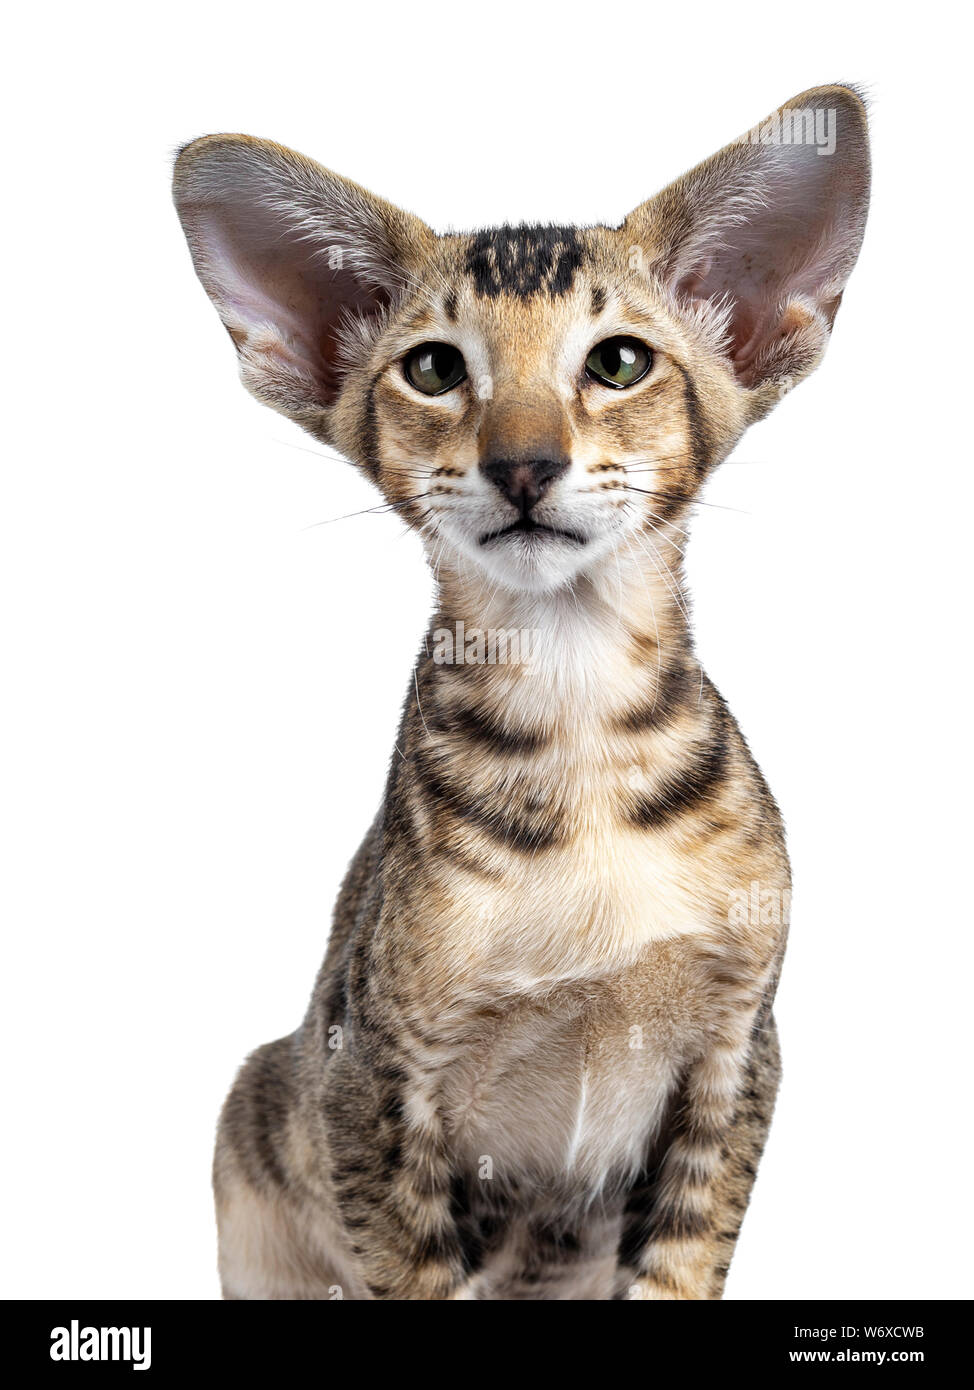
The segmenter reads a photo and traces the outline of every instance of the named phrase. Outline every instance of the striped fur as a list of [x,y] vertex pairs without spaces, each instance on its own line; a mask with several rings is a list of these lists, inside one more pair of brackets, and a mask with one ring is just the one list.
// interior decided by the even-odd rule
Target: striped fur
[[[223,1110],[214,1164],[223,1287],[227,1298],[494,1299],[708,1299],[720,1296],[772,1112],[779,1068],[772,1004],[785,942],[790,884],[780,815],[734,719],[694,656],[683,578],[687,517],[703,482],[753,422],[819,361],[861,238],[869,183],[862,105],[854,92],[833,86],[789,103],[838,113],[836,153],[737,142],[634,212],[621,228],[513,227],[446,237],[288,150],[242,136],[211,136],[188,147],[176,163],[176,200],[198,271],[234,341],[247,387],[358,464],[424,541],[437,579],[438,602],[410,684],[381,809],[347,874],[308,1013],[295,1034],[259,1049],[243,1067]],[[651,370],[620,391],[585,370],[592,346],[621,333],[648,345]],[[530,652],[512,660],[438,661],[439,633],[531,633]],[[441,395],[422,395],[403,365],[420,343],[444,343],[462,353],[467,378]],[[528,504],[525,478],[542,479]]]

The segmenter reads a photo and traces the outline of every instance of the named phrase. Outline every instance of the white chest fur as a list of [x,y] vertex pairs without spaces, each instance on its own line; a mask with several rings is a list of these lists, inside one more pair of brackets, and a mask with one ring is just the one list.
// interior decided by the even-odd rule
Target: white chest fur
[[635,967],[610,978],[523,995],[481,1017],[468,1033],[466,1046],[444,1076],[440,1095],[450,1143],[469,1170],[487,1181],[567,1179],[589,1194],[638,1168],[649,1140],[661,1122],[678,1074],[700,1037],[699,976],[691,945],[675,942],[652,945]]
[[659,1049],[633,1011],[631,1024],[617,1009],[609,1025],[603,1005],[576,997],[547,1004],[532,1002],[513,1007],[477,1038],[451,1072],[442,1096],[451,1145],[467,1168],[485,1181],[501,1184],[527,1176],[538,1181],[566,1178],[591,1191],[600,1189],[609,1177],[637,1170],[649,1136],[659,1122],[675,1073],[674,1059]]

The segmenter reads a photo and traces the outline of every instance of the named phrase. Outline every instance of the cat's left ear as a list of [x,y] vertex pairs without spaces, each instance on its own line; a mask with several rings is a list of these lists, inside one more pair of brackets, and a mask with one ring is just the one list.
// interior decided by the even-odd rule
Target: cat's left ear
[[197,272],[237,348],[243,384],[263,402],[320,432],[327,409],[338,396],[355,339],[354,321],[367,325],[399,299],[418,273],[435,235],[424,223],[304,157],[277,144],[240,135],[215,135],[196,140],[179,153],[174,172],[174,199]]
[[844,86],[826,86],[806,91],[634,211],[621,230],[640,249],[648,270],[676,300],[723,329],[724,350],[739,382],[752,393],[750,416],[761,416],[783,393],[813,369],[822,357],[846,282],[858,257],[868,209],[870,170],[865,106],[856,91]]

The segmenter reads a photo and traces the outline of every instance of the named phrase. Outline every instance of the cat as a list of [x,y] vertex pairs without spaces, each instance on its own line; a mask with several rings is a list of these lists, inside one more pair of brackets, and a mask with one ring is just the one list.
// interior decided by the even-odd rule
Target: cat
[[447,236],[285,147],[240,135],[204,136],[178,153],[173,194],[196,270],[235,345],[245,387],[356,464],[424,543],[437,580],[437,607],[411,681],[380,811],[348,871],[308,1013],[295,1034],[257,1049],[242,1068],[221,1115],[214,1168],[223,1296],[236,1299],[719,1299],[774,1107],[780,1064],[771,1008],[787,934],[789,871],[779,811],[729,710],[693,655],[682,569],[688,517],[705,481],[752,424],[819,363],[862,240],[870,186],[866,110],[856,90],[837,84],[809,90],[635,210],[620,227],[514,226]]

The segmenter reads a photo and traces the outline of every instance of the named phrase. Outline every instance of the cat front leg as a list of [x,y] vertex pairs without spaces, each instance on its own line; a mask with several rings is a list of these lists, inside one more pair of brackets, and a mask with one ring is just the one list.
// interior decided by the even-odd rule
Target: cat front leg
[[704,1053],[688,1069],[671,1106],[671,1121],[650,1162],[629,1194],[620,1247],[620,1297],[639,1300],[707,1300],[721,1298],[730,1259],[750,1193],[772,1113],[780,1071],[775,1025],[768,1007],[743,1008],[727,1019]]
[[372,1298],[384,1300],[445,1300],[469,1298],[470,1261],[453,1209],[455,1171],[445,1144],[441,1121],[433,1107],[420,1104],[399,1079],[378,1080],[356,1065],[337,1059],[329,1078],[327,1105],[332,1188],[337,1213],[357,1269]]

